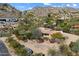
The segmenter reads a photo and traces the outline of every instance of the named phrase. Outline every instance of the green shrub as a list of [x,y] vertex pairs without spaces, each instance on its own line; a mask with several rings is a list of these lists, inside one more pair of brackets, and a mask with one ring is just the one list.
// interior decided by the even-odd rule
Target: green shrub
[[54,33],[50,36],[54,39],[64,39],[65,38],[62,34],[58,32],[59,33]]
[[41,31],[37,29],[33,29],[35,30],[32,30],[32,38],[35,39],[41,39],[42,35]]
[[37,53],[33,54],[33,56],[45,56],[45,54],[41,53]]
[[10,47],[12,47],[15,51],[16,54],[20,56],[28,56],[29,54],[27,51],[29,50],[26,50],[24,46],[19,43],[11,37],[10,36],[7,40],[8,44],[9,42]]
[[15,30],[14,33],[17,37],[19,40],[24,40],[22,41],[29,39],[31,39],[32,35],[31,31],[27,31],[23,29],[19,30]]
[[60,47],[60,51],[62,55],[71,56],[73,55],[71,51],[70,51],[68,46],[63,44],[61,45],[60,45],[59,49]]
[[48,50],[48,55],[51,56],[56,56],[56,52],[57,53],[55,50],[51,49]]
[[70,48],[72,51],[77,53],[78,51],[79,53],[79,40],[77,40],[77,41],[73,43],[71,42],[69,46],[70,46]]
[[69,33],[70,31],[71,26],[67,21],[66,23],[64,22],[60,24],[59,25],[59,29],[60,27],[62,31],[67,32]]
[[72,33],[77,34],[75,35],[79,35],[79,29],[73,29]]
[[12,37],[8,37],[6,40],[8,42],[10,42],[14,39]]
[[70,49],[71,48],[74,46],[75,42],[71,42],[69,45]]
[[28,53],[27,50],[26,50],[22,48],[16,48],[15,51],[16,49],[15,53],[20,56],[26,56],[27,55],[28,57]]

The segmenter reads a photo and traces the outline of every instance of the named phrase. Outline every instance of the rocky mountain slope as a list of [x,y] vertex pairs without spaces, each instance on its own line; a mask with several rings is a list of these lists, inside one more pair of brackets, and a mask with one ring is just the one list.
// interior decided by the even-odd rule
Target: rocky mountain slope
[[[72,17],[70,16],[74,17],[79,18],[79,9],[68,7],[62,7],[64,8],[60,7],[52,7],[48,6],[50,7],[35,7],[30,10],[26,10],[28,11],[26,12],[23,12],[24,16],[27,12],[33,12],[36,16],[46,16],[50,13],[55,15],[56,14],[60,16],[60,17],[64,17],[65,14],[65,17]],[[9,4],[4,3],[0,3],[0,17],[20,17],[21,16],[21,12],[14,7]]]
[[62,7],[64,8],[58,7],[52,7],[48,6],[50,7],[36,7],[31,10],[27,11],[29,12],[33,12],[36,16],[47,16],[49,14],[47,13],[57,14],[61,16],[61,17],[65,15],[68,17],[70,16],[78,18],[77,17],[79,18],[79,9],[68,7]]
[[19,17],[21,12],[9,4],[4,3],[0,3],[0,17],[6,17],[4,18],[9,17]]

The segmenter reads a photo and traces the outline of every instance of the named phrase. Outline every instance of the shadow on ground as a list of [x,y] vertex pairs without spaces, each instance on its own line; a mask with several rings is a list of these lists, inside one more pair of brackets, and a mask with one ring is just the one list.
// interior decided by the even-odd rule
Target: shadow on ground
[[10,54],[6,46],[3,42],[3,41],[0,40],[0,56],[10,56]]

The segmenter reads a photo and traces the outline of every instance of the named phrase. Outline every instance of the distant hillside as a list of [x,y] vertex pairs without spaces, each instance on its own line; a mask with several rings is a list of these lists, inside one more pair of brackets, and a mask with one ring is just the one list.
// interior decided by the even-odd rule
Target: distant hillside
[[4,3],[0,3],[0,17],[19,17],[21,12],[15,8],[13,7],[9,4]]
[[[18,10],[14,7],[9,4],[4,3],[0,3],[0,17],[4,18],[5,16],[5,18],[8,17],[19,17],[23,14],[24,15],[28,12],[33,12],[36,16],[40,17],[38,16],[44,17],[42,16],[46,16],[50,13],[53,14],[57,14],[61,17],[64,17],[65,14],[65,17],[72,17],[70,16],[74,17],[79,18],[79,9],[72,8],[68,7],[62,7],[64,8],[58,7],[49,7],[51,6],[47,7],[34,7],[33,9],[29,10],[27,10],[21,14],[21,11]],[[26,13],[26,11],[27,11],[27,12]]]
[[79,19],[79,9],[72,8],[68,7],[62,7],[64,8],[58,7],[36,7],[31,10],[27,11],[28,12],[32,12],[37,16],[47,16],[49,12],[50,13],[55,14],[59,14],[61,16],[65,15],[74,17],[78,17]]

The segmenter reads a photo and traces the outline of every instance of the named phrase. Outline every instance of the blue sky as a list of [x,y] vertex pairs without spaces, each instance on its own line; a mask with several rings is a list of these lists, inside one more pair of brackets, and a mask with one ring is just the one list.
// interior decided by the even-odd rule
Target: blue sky
[[9,4],[15,7],[15,8],[22,11],[25,10],[29,10],[33,8],[34,7],[44,7],[48,6],[57,7],[68,7],[79,8],[79,4],[77,3],[11,3]]

